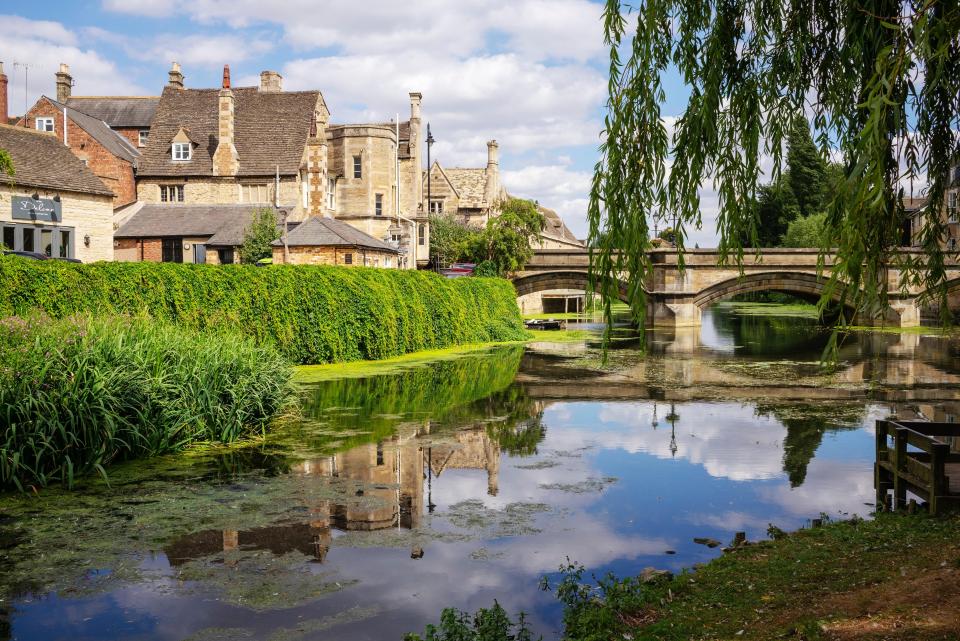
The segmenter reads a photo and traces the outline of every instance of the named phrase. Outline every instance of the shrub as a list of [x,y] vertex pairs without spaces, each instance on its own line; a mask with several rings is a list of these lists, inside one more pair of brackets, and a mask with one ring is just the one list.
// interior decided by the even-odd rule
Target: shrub
[[291,368],[275,350],[260,347],[231,333],[199,334],[145,319],[73,318],[61,320],[10,317],[0,323],[0,486],[42,486],[57,480],[71,485],[75,477],[96,470],[105,475],[104,466],[111,462],[174,451],[198,440],[227,443],[261,431],[292,397]]
[[59,319],[77,313],[147,315],[194,329],[219,328],[240,332],[261,345],[273,345],[291,361],[304,364],[387,358],[410,352],[459,344],[519,340],[525,337],[513,287],[507,280],[474,278],[446,279],[433,273],[405,270],[281,265],[265,268],[240,265],[201,265],[146,263],[101,263],[81,265],[55,261],[30,261],[0,255],[0,317],[43,312]]

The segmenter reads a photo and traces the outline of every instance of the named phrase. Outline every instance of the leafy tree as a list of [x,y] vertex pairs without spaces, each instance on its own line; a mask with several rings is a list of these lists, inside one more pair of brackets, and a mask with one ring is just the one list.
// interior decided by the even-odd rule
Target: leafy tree
[[789,179],[782,176],[778,181],[759,187],[757,238],[757,247],[775,247],[781,245],[781,240],[789,225],[800,213],[799,206]]
[[676,233],[673,227],[668,227],[658,233],[658,238],[670,244],[676,244]]
[[827,164],[820,151],[813,142],[808,122],[803,118],[796,118],[788,136],[787,151],[788,180],[799,216],[806,216],[822,210],[828,196],[827,187]]
[[[742,263],[744,239],[756,237],[761,156],[772,154],[776,178],[783,162],[783,148],[795,125],[795,113],[807,114],[820,155],[838,154],[844,175],[825,204],[827,232],[837,252],[824,300],[838,292],[857,311],[871,314],[886,307],[885,264],[897,259],[915,285],[935,293],[946,313],[946,274],[941,243],[947,231],[940,217],[950,167],[960,149],[960,45],[960,5],[951,0],[878,0],[867,5],[857,0],[814,2],[807,0],[704,0],[695,3],[682,0],[607,0],[604,21],[606,43],[610,46],[609,98],[601,156],[595,171],[588,213],[593,250],[592,277],[608,302],[616,297],[617,275],[625,275],[634,315],[640,320],[646,310],[642,284],[650,270],[648,217],[664,209],[677,214],[679,247],[682,251],[685,225],[700,225],[699,188],[709,181],[719,193],[718,229],[722,256]],[[923,212],[922,257],[908,260],[893,252],[900,240],[903,183],[923,183],[928,175],[930,207]],[[676,70],[690,87],[690,96],[670,139],[660,108],[665,99],[663,76]],[[612,318],[609,302],[604,314]]]
[[545,219],[533,201],[514,198],[503,203],[499,214],[489,220],[484,232],[470,240],[469,253],[477,263],[487,259],[494,264],[500,274],[504,274],[519,271],[533,255],[532,243],[545,226]]
[[14,166],[12,158],[6,150],[0,148],[0,173],[5,174],[11,178],[14,174]]
[[827,218],[826,212],[820,212],[797,218],[790,223],[781,243],[782,247],[807,248],[819,248],[823,246],[826,240],[825,233]]
[[277,226],[275,214],[271,208],[262,208],[254,211],[252,223],[245,232],[243,243],[238,251],[242,264],[254,264],[258,261],[272,256],[272,243],[281,238],[282,232]]
[[474,243],[474,239],[482,233],[482,229],[470,226],[463,222],[456,220],[454,216],[445,214],[432,214],[430,218],[430,251],[431,259],[436,267],[446,267],[455,262],[471,261],[470,248]]

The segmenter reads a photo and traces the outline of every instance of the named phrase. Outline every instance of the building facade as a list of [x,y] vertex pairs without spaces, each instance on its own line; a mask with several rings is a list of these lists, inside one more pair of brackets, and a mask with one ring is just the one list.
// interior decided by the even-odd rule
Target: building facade
[[9,250],[40,253],[52,258],[77,259],[84,262],[113,260],[113,193],[91,170],[54,136],[28,128],[0,124],[0,147],[8,152],[13,160],[15,172],[10,181],[0,179],[0,241]]

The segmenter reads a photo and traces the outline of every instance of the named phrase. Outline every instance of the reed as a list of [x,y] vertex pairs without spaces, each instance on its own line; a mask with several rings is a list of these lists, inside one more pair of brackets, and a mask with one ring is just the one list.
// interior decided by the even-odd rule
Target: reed
[[199,441],[227,443],[262,432],[270,420],[285,408],[292,398],[291,367],[273,348],[255,345],[251,340],[229,333],[198,333],[144,318],[76,316],[64,319],[10,317],[0,321],[0,487],[43,486],[57,481],[72,485],[76,477],[96,471],[105,476],[105,466],[112,462],[155,455],[176,450]]

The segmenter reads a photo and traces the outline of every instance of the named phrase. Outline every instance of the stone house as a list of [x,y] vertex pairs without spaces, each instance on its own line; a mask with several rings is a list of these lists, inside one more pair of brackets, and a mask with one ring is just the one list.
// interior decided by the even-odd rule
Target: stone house
[[[162,92],[147,143],[138,164],[137,185],[140,207],[118,231],[118,242],[123,256],[150,256],[156,253],[135,250],[151,239],[131,235],[135,230],[158,230],[165,224],[171,227],[163,237],[184,239],[183,245],[191,244],[184,235],[176,236],[177,208],[203,205],[222,209],[222,214],[208,214],[206,220],[219,220],[233,212],[270,207],[292,224],[314,217],[335,217],[374,237],[394,244],[401,267],[413,268],[427,262],[429,241],[426,216],[419,211],[419,94],[411,94],[411,119],[405,123],[330,125],[330,115],[320,91],[284,92],[280,73],[262,71],[259,87],[232,87],[227,66],[220,89],[189,89],[172,80]],[[227,253],[218,250],[215,254],[195,249],[211,263]]]
[[[19,126],[33,129],[49,134],[70,148],[114,194],[114,208],[118,209],[133,203],[137,200],[135,177],[136,164],[140,154],[135,142],[131,142],[122,132],[114,129],[98,115],[95,108],[102,99],[74,99],[70,96],[73,81],[67,65],[61,64],[56,76],[57,86],[57,100],[43,95],[17,122]],[[6,103],[6,83],[0,81],[0,103]]]
[[390,268],[399,268],[399,248],[374,237],[337,218],[327,217],[312,217],[300,223],[286,235],[286,240],[282,239],[273,243],[273,264],[296,264],[362,266]]
[[28,128],[0,124],[0,147],[9,152],[14,164],[15,172],[11,179],[0,178],[0,242],[9,249],[41,253],[58,258],[74,258],[86,262],[113,259],[113,192],[55,136]]

